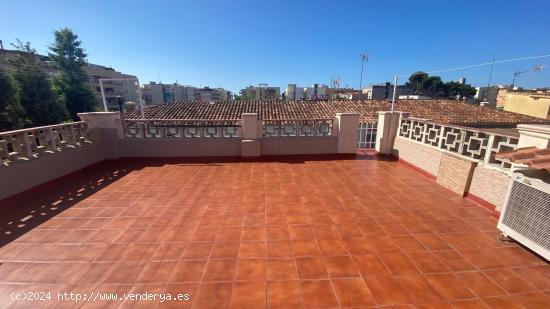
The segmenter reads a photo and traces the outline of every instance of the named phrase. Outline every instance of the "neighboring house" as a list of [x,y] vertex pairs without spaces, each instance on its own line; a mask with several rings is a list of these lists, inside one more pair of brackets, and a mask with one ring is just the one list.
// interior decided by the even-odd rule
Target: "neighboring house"
[[[366,88],[362,89],[362,93],[366,95],[365,99],[391,99],[393,96],[394,86],[389,82],[380,84],[372,85],[367,86]],[[398,85],[396,89],[396,97],[407,95],[411,95],[415,92],[413,89],[405,85]]]
[[327,94],[328,86],[324,85],[319,86],[319,84],[314,84],[310,87],[297,87],[296,84],[288,84],[285,94],[286,94],[285,100],[290,100],[304,100],[302,99],[312,100],[327,99]]
[[256,100],[276,100],[280,98],[280,87],[270,87],[266,84],[260,84],[257,86],[249,86],[240,92],[245,95],[249,98]]
[[104,91],[107,107],[110,110],[119,110],[119,106],[116,100],[117,96],[122,97],[124,102],[132,102],[139,103],[138,84],[137,77],[133,75],[125,74],[108,67],[92,64],[86,64],[83,69],[89,77],[89,83],[93,90],[95,90],[98,102],[102,107],[102,99],[100,85],[99,83],[100,79],[120,79],[115,81],[104,81],[103,84]]
[[[391,110],[391,103],[386,100],[351,100],[285,101],[260,100],[256,101],[221,101],[213,103],[202,101],[178,101],[173,104],[153,106],[145,109],[145,118],[154,119],[202,119],[209,120],[232,119],[241,119],[243,113],[257,113],[260,118],[265,120],[274,119],[314,119],[333,118],[338,113],[360,113],[360,123],[375,123],[378,119],[378,112]],[[459,125],[473,127],[498,128],[507,128],[514,127],[518,124],[550,124],[550,120],[541,119],[514,113],[502,111],[490,108],[453,100],[400,100],[396,102],[395,111],[409,112],[411,117],[429,119],[437,123]],[[131,119],[140,119],[140,113],[136,112],[124,114],[122,118]]]
[[142,91],[143,97],[147,104],[170,104],[176,101],[183,100],[223,101],[231,99],[231,92],[222,88],[210,88],[208,87],[200,88],[189,86],[180,85],[176,83],[172,84],[163,84],[152,82],[148,84],[143,84]]
[[475,102],[480,102],[485,104],[483,105],[492,106],[497,106],[497,100],[499,93],[500,89],[505,89],[506,87],[502,85],[498,85],[500,86],[480,87],[476,87],[476,93],[474,97]]
[[503,107],[505,111],[507,111],[535,117],[545,119],[550,119],[550,91],[507,91]]
[[[124,102],[139,102],[139,98],[137,80],[136,76],[123,73],[117,71],[112,68],[100,65],[87,63],[82,68],[88,78],[88,83],[96,95],[98,106],[103,106],[99,82],[100,79],[129,79],[122,81],[104,81],[104,92],[108,109],[111,110],[120,110],[116,100],[116,96],[121,96]],[[12,50],[0,49],[0,69],[8,71],[15,69],[9,61],[20,55],[25,53],[17,50]],[[52,76],[60,73],[48,56],[40,55],[37,54],[42,69],[47,75]]]

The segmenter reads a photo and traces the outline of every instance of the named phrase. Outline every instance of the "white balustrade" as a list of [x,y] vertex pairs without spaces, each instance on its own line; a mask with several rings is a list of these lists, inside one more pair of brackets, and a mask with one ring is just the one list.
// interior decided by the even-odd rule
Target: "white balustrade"
[[401,118],[398,136],[412,140],[453,153],[505,169],[510,169],[510,163],[500,161],[495,158],[495,154],[499,152],[516,149],[519,140],[519,136],[500,134],[473,128],[449,125],[444,125],[432,122],[425,119],[411,118]]
[[233,138],[241,136],[241,127],[238,120],[231,119],[227,120],[173,120],[151,119],[145,120],[122,120],[124,136],[127,138]]
[[7,166],[13,163],[21,161],[26,161],[37,158],[45,154],[53,154],[68,149],[79,147],[85,143],[90,142],[86,121],[38,127],[5,132],[0,132],[0,158],[1,162],[0,166]]
[[329,136],[333,135],[333,118],[328,118],[326,119],[289,119],[285,120],[281,119],[265,120],[262,121],[263,137],[306,137]]

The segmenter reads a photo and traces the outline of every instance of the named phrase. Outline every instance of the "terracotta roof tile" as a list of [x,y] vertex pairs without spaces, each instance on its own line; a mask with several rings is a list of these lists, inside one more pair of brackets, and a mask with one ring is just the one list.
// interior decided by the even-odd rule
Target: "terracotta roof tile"
[[[175,103],[150,107],[145,109],[145,117],[151,119],[204,119],[208,120],[231,119],[240,119],[243,113],[258,113],[260,119],[294,119],[333,118],[337,112],[356,112],[361,114],[361,122],[377,122],[377,112],[390,110],[392,104],[384,100],[353,100],[345,101],[339,100],[337,101],[231,101],[217,102],[195,101],[179,101]],[[507,112],[451,100],[399,100],[395,110],[408,112],[414,117],[430,119],[436,122],[444,124],[452,124],[479,127],[512,127],[519,123],[532,124],[550,123],[549,119],[541,119],[514,113]],[[123,115],[123,119],[140,119],[139,110]]]
[[527,147],[523,148],[519,148],[513,151],[509,151],[497,153],[496,156],[497,159],[505,159],[511,162],[525,164],[535,169],[544,169],[550,172],[550,149],[541,149],[534,147]]

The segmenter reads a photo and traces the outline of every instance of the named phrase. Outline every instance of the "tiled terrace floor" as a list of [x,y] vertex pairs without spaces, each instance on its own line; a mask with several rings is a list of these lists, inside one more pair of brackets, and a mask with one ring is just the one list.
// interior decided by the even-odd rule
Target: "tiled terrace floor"
[[[396,162],[350,159],[247,163],[142,163],[119,161],[114,164],[102,163],[74,178],[66,178],[7,202],[21,207],[38,207],[35,217],[42,211],[51,218],[0,249],[0,307],[114,307],[273,308],[394,306],[401,308],[550,308],[550,265],[516,244],[499,242],[496,220],[484,209],[442,188],[416,172]],[[81,292],[189,293],[188,302],[57,302],[57,291]],[[50,303],[9,300],[13,291],[53,291]],[[2,218],[2,232],[15,229]],[[13,209],[4,218],[20,214]]]

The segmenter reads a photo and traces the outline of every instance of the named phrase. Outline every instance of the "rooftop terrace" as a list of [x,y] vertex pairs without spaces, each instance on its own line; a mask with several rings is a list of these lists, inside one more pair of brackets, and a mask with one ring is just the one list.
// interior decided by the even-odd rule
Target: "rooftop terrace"
[[[344,158],[331,157],[299,157],[243,162],[236,160],[145,160],[125,159],[104,162],[7,200],[9,211],[3,214],[0,224],[5,245],[5,231],[23,229],[25,233],[0,249],[0,299],[2,307],[28,305],[33,303],[11,301],[8,294],[14,291],[136,292],[189,293],[190,301],[177,303],[139,302],[68,302],[63,305],[76,306],[167,307],[177,305],[195,308],[271,308],[364,307],[402,304],[404,308],[448,308],[517,307],[544,308],[550,304],[550,265],[516,243],[499,241],[496,221],[489,211],[447,190],[402,164],[370,155]],[[22,227],[13,226],[29,210],[33,214]],[[53,299],[48,305],[59,307],[60,303]]]
[[[0,308],[32,307],[259,308],[550,308],[549,191],[539,179],[531,178],[526,182],[517,177],[535,168],[496,155],[550,147],[550,126],[518,125],[517,132],[477,129],[411,117],[405,112],[380,112],[375,123],[360,123],[360,113],[336,113],[322,116],[290,114],[280,119],[264,119],[258,114],[211,114],[217,118],[121,119],[119,113],[80,113],[83,121],[0,133]],[[188,294],[189,299],[163,302],[143,297],[155,293]],[[22,296],[42,296],[32,292],[51,292],[51,300],[21,300]],[[58,299],[58,292],[79,293],[81,299]],[[519,188],[512,206],[507,201],[513,188]],[[499,217],[510,221],[505,230],[496,222]],[[500,239],[503,231],[527,247],[509,238]],[[542,168],[535,172],[550,174]]]

